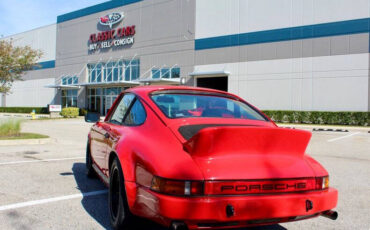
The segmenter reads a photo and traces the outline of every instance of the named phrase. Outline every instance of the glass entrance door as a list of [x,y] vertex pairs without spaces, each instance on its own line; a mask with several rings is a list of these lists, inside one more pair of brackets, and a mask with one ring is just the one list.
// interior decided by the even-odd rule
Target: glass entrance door
[[105,116],[122,90],[122,88],[120,87],[114,87],[110,88],[92,88],[88,89],[88,107],[89,111],[94,111],[98,112],[103,116]]
[[105,112],[104,114],[106,115],[113,104],[113,103],[117,97],[117,95],[108,95],[106,96],[105,97],[105,109],[104,113]]

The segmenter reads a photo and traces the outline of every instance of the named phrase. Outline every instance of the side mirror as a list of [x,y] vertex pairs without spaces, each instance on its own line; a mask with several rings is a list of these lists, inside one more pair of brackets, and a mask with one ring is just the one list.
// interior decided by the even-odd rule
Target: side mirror
[[88,112],[85,116],[85,122],[92,123],[94,123],[100,121],[100,114],[96,112]]

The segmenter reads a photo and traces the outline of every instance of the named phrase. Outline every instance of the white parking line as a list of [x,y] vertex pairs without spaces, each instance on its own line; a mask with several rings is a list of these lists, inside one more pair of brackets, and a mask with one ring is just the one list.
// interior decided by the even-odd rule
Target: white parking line
[[357,132],[344,136],[340,137],[327,140],[329,141],[327,142],[332,142],[346,138],[359,134],[361,132]]
[[5,162],[1,162],[0,165],[7,165],[18,164],[31,163],[46,162],[61,161],[70,160],[83,159],[86,157],[75,157],[73,158],[67,158],[51,159],[35,160],[25,161],[21,161]]
[[32,206],[49,203],[78,198],[85,197],[94,196],[98,195],[105,194],[109,191],[107,190],[101,190],[97,191],[89,192],[85,193],[81,193],[70,195],[57,197],[45,199],[31,201],[18,203],[6,205],[4,206],[0,206],[0,211],[3,211],[12,209],[16,209],[25,207]]

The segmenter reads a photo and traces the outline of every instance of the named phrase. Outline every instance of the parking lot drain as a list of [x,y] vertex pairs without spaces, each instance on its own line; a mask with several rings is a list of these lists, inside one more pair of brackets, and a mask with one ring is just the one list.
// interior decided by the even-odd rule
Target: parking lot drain
[[65,173],[60,173],[61,176],[66,176],[73,175],[73,173],[71,172],[63,172]]

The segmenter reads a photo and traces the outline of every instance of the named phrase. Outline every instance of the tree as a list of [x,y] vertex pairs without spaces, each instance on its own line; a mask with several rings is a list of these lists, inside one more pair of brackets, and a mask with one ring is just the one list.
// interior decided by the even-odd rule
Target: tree
[[28,46],[21,47],[17,47],[13,46],[12,41],[1,40],[0,43],[0,93],[8,94],[14,81],[22,80],[22,76],[24,72],[32,69],[37,66],[37,62],[42,55],[42,52],[39,50],[35,50]]

